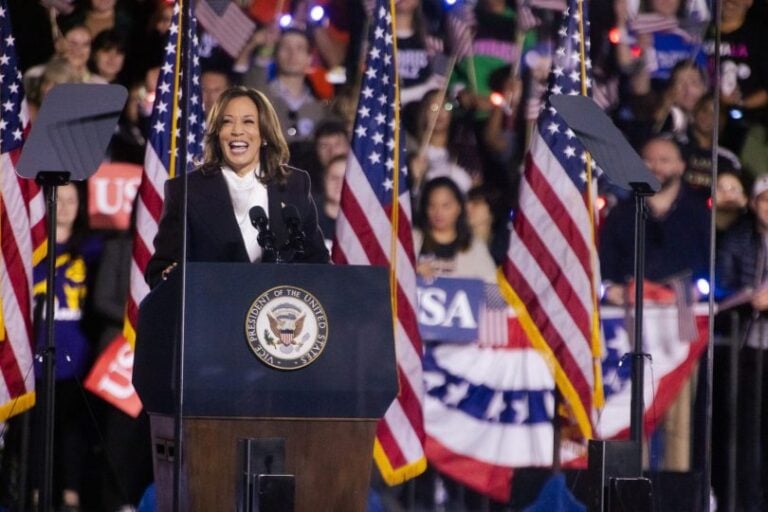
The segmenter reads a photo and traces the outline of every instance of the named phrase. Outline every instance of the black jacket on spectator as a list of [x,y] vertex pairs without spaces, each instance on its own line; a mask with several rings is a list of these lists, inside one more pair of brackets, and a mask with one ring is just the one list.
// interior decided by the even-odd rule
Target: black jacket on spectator
[[[649,214],[646,223],[646,254],[645,277],[653,281],[662,281],[677,274],[690,270],[694,277],[706,277],[708,267],[710,212],[703,200],[683,185],[675,202],[668,213],[659,219]],[[632,277],[634,262],[634,227],[635,207],[633,197],[618,203],[608,215],[600,234],[600,260],[602,279],[616,283],[626,283]]]
[[716,299],[726,297],[744,288],[753,287],[759,284],[757,274],[758,264],[766,256],[761,236],[756,231],[754,217],[747,217],[745,221],[734,225],[732,229],[724,233],[717,248],[716,269]]

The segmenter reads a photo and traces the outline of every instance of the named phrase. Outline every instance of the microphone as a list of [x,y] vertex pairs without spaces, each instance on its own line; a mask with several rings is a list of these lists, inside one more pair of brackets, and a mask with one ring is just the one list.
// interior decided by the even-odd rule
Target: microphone
[[259,245],[264,251],[262,261],[275,261],[277,254],[275,250],[275,235],[269,228],[269,221],[265,211],[262,207],[257,205],[253,207],[249,210],[249,215],[251,223],[258,232],[257,241]]
[[293,205],[287,204],[282,210],[282,217],[288,231],[288,239],[285,244],[284,249],[293,249],[293,256],[291,259],[303,257],[305,251],[304,249],[305,235],[301,227],[301,220],[297,208]]

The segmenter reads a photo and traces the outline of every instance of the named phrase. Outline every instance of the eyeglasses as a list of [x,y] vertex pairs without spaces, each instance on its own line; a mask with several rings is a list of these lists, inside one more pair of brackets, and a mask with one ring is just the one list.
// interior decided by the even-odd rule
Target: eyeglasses
[[[452,102],[445,102],[443,105],[443,109],[447,112],[449,112],[453,110],[454,106]],[[438,103],[433,103],[429,106],[429,110],[434,113],[438,111],[440,107]]]

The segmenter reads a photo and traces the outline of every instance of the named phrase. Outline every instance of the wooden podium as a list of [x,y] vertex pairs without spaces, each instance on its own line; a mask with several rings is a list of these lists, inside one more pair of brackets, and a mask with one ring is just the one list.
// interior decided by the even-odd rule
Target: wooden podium
[[[252,511],[276,506],[268,500],[285,495],[278,492],[295,483],[295,506],[280,502],[274,510],[321,511],[364,511],[371,467],[375,426],[398,393],[388,276],[385,268],[323,265],[285,265],[189,262],[184,315],[180,314],[181,282],[179,271],[151,292],[141,306],[135,358],[133,382],[151,419],[152,441],[159,511],[171,510],[173,490],[174,418],[177,403],[174,357],[182,352],[182,493],[180,511]],[[178,337],[183,322],[186,338],[182,351]],[[312,340],[313,348],[299,358],[297,347],[309,347]],[[298,311],[303,301],[309,308]]]

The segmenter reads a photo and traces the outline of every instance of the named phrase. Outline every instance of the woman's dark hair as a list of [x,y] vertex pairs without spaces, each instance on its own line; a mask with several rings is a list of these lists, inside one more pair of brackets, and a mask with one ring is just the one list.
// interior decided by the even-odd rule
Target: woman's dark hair
[[64,251],[69,253],[73,258],[80,253],[81,246],[89,232],[88,216],[87,211],[87,201],[86,182],[70,183],[76,191],[78,199],[78,207],[76,216],[74,220],[70,237],[65,244]]
[[114,49],[125,56],[127,53],[127,43],[125,38],[122,33],[114,29],[109,29],[101,32],[94,38],[91,44],[91,51],[87,65],[89,70],[93,73],[99,73],[96,65],[95,56],[98,51],[108,51]]
[[265,184],[277,183],[284,184],[290,171],[287,166],[290,156],[288,145],[283,135],[278,118],[273,106],[264,94],[254,89],[242,86],[235,86],[227,89],[221,94],[212,107],[207,118],[204,153],[204,163],[201,169],[203,173],[214,172],[225,164],[219,141],[219,136],[223,121],[223,113],[230,100],[241,97],[247,97],[256,105],[258,113],[258,123],[262,144],[260,155],[261,174],[258,178]]
[[430,199],[434,191],[440,188],[444,188],[450,191],[460,206],[460,212],[456,222],[456,230],[457,234],[456,243],[459,251],[463,251],[468,249],[471,243],[472,236],[470,227],[467,218],[465,202],[462,192],[453,180],[447,177],[437,177],[427,182],[423,188],[420,196],[418,225],[423,233],[422,253],[429,253],[433,252],[439,244],[434,239],[432,236],[428,218],[428,208]]

